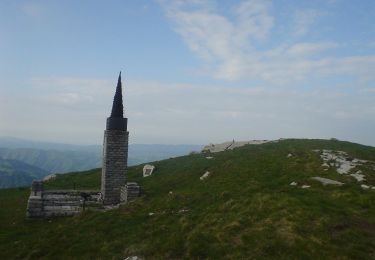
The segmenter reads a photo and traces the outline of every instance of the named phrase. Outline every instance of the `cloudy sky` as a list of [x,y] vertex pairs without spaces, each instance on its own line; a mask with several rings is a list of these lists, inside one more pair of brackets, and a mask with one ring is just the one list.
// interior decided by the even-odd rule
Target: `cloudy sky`
[[168,0],[152,1],[5,1],[0,1],[0,136],[11,136],[36,140],[83,144],[101,144],[106,117],[109,116],[118,73],[122,69],[126,115],[129,119],[129,129],[132,143],[201,144],[231,140],[274,139],[284,137],[329,138],[333,137],[375,146],[375,0],[309,0],[189,1]]

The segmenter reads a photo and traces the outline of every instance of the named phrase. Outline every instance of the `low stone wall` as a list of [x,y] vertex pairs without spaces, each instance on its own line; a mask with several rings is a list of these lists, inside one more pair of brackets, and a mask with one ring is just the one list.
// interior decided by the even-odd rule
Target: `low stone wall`
[[[27,212],[27,217],[32,218],[48,217],[67,216],[72,216],[78,214],[83,211],[85,207],[102,209],[103,203],[101,193],[100,191],[76,190],[43,190],[43,181],[34,181],[31,188],[31,193],[28,201]],[[133,182],[131,182],[121,188],[121,202],[125,202],[131,201],[140,196],[140,188],[138,184]]]
[[43,191],[43,183],[40,181],[33,181],[31,193],[28,201],[27,212],[27,217],[31,218],[38,217],[72,216],[79,213],[83,211],[85,205],[90,205],[97,204],[98,206],[101,205],[100,196],[100,192],[98,191],[57,190],[53,190]]
[[94,202],[101,206],[101,202],[99,201],[100,193],[99,191],[43,191],[43,209],[45,217],[54,216],[69,216],[74,215],[80,213],[83,209],[84,205],[92,205]]

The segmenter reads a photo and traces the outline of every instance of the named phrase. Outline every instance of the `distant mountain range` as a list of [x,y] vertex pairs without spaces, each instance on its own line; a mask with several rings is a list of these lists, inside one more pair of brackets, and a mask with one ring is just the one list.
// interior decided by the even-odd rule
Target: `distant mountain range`
[[[0,188],[29,185],[34,178],[41,178],[52,173],[62,173],[87,170],[100,167],[102,162],[102,145],[77,145],[43,142],[39,142],[9,137],[0,137],[0,157],[2,160],[0,167],[4,164],[7,170],[0,173]],[[202,149],[203,145],[174,145],[152,144],[129,144],[129,156],[128,161],[130,166],[152,161],[156,161],[173,157],[185,155],[193,151],[198,151]],[[27,171],[20,169],[25,169],[27,164],[29,167]],[[2,176],[7,176],[5,181]],[[12,176],[14,176],[14,180],[11,180]]]
[[42,169],[20,161],[14,160],[8,160],[0,158],[0,188],[5,188],[23,186],[29,185],[33,179],[38,179],[42,178],[48,174],[48,172]]

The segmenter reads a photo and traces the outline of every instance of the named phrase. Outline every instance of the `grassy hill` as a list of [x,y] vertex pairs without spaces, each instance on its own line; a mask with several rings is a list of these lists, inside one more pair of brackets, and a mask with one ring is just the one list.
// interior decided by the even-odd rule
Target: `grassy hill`
[[[332,140],[286,140],[278,142],[247,146],[211,155],[213,159],[207,159],[202,153],[156,162],[157,169],[152,177],[141,178],[142,165],[130,167],[128,180],[140,182],[145,195],[136,201],[107,212],[89,212],[70,218],[25,220],[25,212],[29,188],[0,190],[0,258],[68,259],[75,258],[123,259],[127,256],[136,255],[149,259],[245,259],[375,259],[375,190],[361,188],[360,183],[350,176],[338,174],[334,166],[324,171],[319,155],[312,149],[328,149],[345,151],[354,158],[375,161],[375,148],[351,143]],[[45,186],[51,189],[68,189],[75,185],[77,189],[100,189],[100,168],[86,172],[66,174],[60,176]],[[375,186],[375,169],[369,164],[359,167],[366,176],[366,185]],[[342,186],[323,185],[310,177],[318,176],[344,182]],[[203,181],[199,179],[208,170],[212,174]],[[309,184],[310,188],[304,189],[300,186]],[[291,186],[290,182],[297,182],[298,186]],[[290,152],[293,156],[288,158]]]
[[15,160],[8,160],[0,158],[0,189],[5,188],[19,186],[25,186],[31,183],[33,179],[38,179],[42,178],[48,174],[48,172],[40,168]]

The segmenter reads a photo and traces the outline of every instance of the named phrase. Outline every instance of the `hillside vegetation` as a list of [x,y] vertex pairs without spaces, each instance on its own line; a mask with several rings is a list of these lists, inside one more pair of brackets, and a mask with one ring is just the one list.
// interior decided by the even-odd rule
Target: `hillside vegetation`
[[[123,259],[127,256],[136,255],[148,259],[325,259],[375,259],[375,190],[362,188],[355,178],[337,173],[334,166],[324,171],[320,156],[313,149],[327,149],[344,151],[354,158],[375,161],[375,148],[351,143],[332,140],[285,140],[261,145],[250,145],[210,155],[214,159],[207,159],[205,154],[196,154],[155,162],[156,170],[151,177],[142,178],[142,165],[129,168],[129,181],[136,181],[142,185],[144,195],[136,201],[107,212],[86,211],[81,215],[69,218],[25,220],[25,212],[29,188],[0,190],[0,259],[19,258],[82,259]],[[100,168],[86,172],[65,174],[46,184],[49,189],[70,189],[74,186],[78,189],[100,189]],[[370,164],[361,166],[360,170],[366,175],[367,186],[375,186],[375,170]],[[310,178],[315,176],[323,177],[346,183],[342,186],[324,185]],[[205,180],[199,178],[207,171],[212,172]],[[297,182],[298,186],[291,186],[291,182]],[[310,188],[301,188],[307,184]]]

